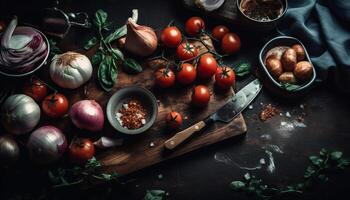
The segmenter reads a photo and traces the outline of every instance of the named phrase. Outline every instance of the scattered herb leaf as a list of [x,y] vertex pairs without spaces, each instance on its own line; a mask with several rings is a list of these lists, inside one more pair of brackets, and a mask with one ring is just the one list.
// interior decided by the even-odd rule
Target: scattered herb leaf
[[281,88],[286,90],[289,91],[294,91],[299,88],[301,87],[298,85],[287,83],[281,83]]
[[241,77],[242,77],[249,74],[250,72],[251,66],[247,63],[241,63],[235,68],[235,72],[236,76]]
[[262,180],[248,173],[244,175],[244,179],[241,181],[234,181],[230,183],[230,188],[236,191],[243,191],[247,194],[252,194],[260,199],[267,200],[278,196],[284,194],[291,193],[298,194],[302,194],[305,190],[313,185],[316,181],[327,182],[329,178],[327,177],[327,173],[331,171],[342,169],[350,165],[350,160],[343,157],[343,153],[339,151],[330,152],[325,149],[321,149],[318,155],[309,156],[309,160],[312,164],[306,168],[303,181],[298,184],[280,187],[272,187],[264,184]]
[[97,172],[97,169],[102,166],[100,162],[94,157],[92,159],[88,160],[88,162],[83,166],[75,166],[71,168],[61,168],[61,167],[54,169],[48,171],[48,177],[54,188],[62,187],[66,187],[76,185],[83,183],[87,183],[88,184],[91,180],[93,178],[108,181],[116,180],[118,176],[119,175],[115,172],[114,172],[110,174]]
[[84,45],[84,49],[87,50],[91,49],[91,48],[97,44],[98,40],[96,37],[92,37],[91,39],[87,41],[88,42]]
[[167,193],[165,191],[161,190],[147,190],[146,194],[144,198],[144,200],[161,200],[165,199]]
[[127,58],[126,60],[125,58],[124,66],[123,64],[125,70],[131,73],[138,73],[142,72],[142,68],[140,64],[135,60],[131,58]]

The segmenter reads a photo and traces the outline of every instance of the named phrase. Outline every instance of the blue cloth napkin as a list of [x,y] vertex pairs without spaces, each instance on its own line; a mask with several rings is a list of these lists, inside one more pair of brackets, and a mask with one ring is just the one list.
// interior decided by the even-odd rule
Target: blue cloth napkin
[[286,15],[277,28],[278,32],[283,35],[288,35],[296,37],[302,41],[311,57],[313,63],[316,68],[319,81],[328,79],[334,82],[337,88],[343,92],[350,93],[350,0],[291,0],[287,2],[289,3]]

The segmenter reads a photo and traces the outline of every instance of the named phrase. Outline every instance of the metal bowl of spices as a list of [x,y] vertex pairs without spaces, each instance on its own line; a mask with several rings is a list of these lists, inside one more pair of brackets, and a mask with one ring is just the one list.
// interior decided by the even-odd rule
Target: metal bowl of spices
[[238,12],[238,18],[241,24],[242,25],[247,28],[255,31],[259,31],[264,32],[274,29],[278,23],[282,18],[286,12],[288,7],[287,0],[236,0],[237,4],[236,4]]
[[125,87],[119,90],[110,98],[108,103],[106,112],[108,120],[112,127],[119,132],[124,134],[133,135],[139,134],[144,132],[148,130],[154,123],[156,119],[158,112],[158,108],[157,101],[154,95],[150,91],[145,88],[137,86],[128,86],[130,87]]

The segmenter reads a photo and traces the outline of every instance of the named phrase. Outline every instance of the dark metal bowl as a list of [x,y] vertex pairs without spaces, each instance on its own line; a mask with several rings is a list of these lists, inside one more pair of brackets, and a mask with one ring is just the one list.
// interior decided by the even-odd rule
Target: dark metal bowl
[[237,0],[236,3],[237,8],[238,12],[238,19],[240,23],[244,28],[254,30],[254,31],[265,32],[269,31],[275,28],[277,24],[278,24],[285,14],[288,8],[288,5],[287,0],[281,0],[283,7],[283,11],[281,15],[275,19],[267,21],[261,21],[254,19],[251,18],[245,15],[241,10],[240,5],[242,0]]
[[[154,123],[156,119],[158,112],[158,106],[157,101],[154,95],[150,91],[145,88],[137,86],[129,86],[121,89],[116,92],[109,100],[106,111],[107,117],[109,122],[114,129],[121,133],[130,135],[134,135],[142,133],[148,130]],[[145,109],[147,113],[146,118],[146,123],[141,128],[135,129],[127,129],[121,126],[117,119],[115,117],[116,112],[121,108],[124,103],[131,99],[135,99],[140,101]]]
[[29,27],[41,34],[47,46],[47,52],[45,56],[42,61],[38,61],[37,64],[37,66],[30,71],[24,73],[16,74],[12,73],[4,72],[0,70],[0,74],[9,77],[22,77],[27,76],[33,73],[38,70],[44,65],[45,65],[49,55],[50,51],[50,45],[47,37],[42,32],[37,29],[33,27]]
[[296,38],[288,36],[280,36],[272,39],[263,46],[259,54],[260,70],[263,80],[267,86],[268,89],[273,90],[271,91],[283,97],[299,96],[304,94],[311,89],[314,82],[316,78],[316,71],[314,65],[313,68],[313,75],[311,79],[307,82],[303,83],[300,87],[294,90],[290,91],[288,91],[282,87],[280,83],[274,79],[268,70],[265,65],[265,62],[266,56],[269,50],[275,47],[282,46],[291,46],[295,44],[299,44],[304,48],[306,56],[306,60],[312,64],[311,60],[307,51],[304,45]]

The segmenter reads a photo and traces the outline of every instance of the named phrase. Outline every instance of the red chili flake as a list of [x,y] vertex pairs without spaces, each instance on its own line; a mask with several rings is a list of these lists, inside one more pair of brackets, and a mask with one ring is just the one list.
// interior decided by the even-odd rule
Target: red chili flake
[[260,114],[260,118],[262,121],[266,121],[266,120],[271,118],[276,115],[280,113],[278,109],[274,107],[270,104],[269,104],[265,106],[264,107]]
[[140,102],[136,100],[130,100],[129,102],[123,105],[119,112],[121,114],[120,119],[121,124],[122,122],[122,126],[128,129],[136,129],[141,127],[145,124],[146,110],[145,110]]

